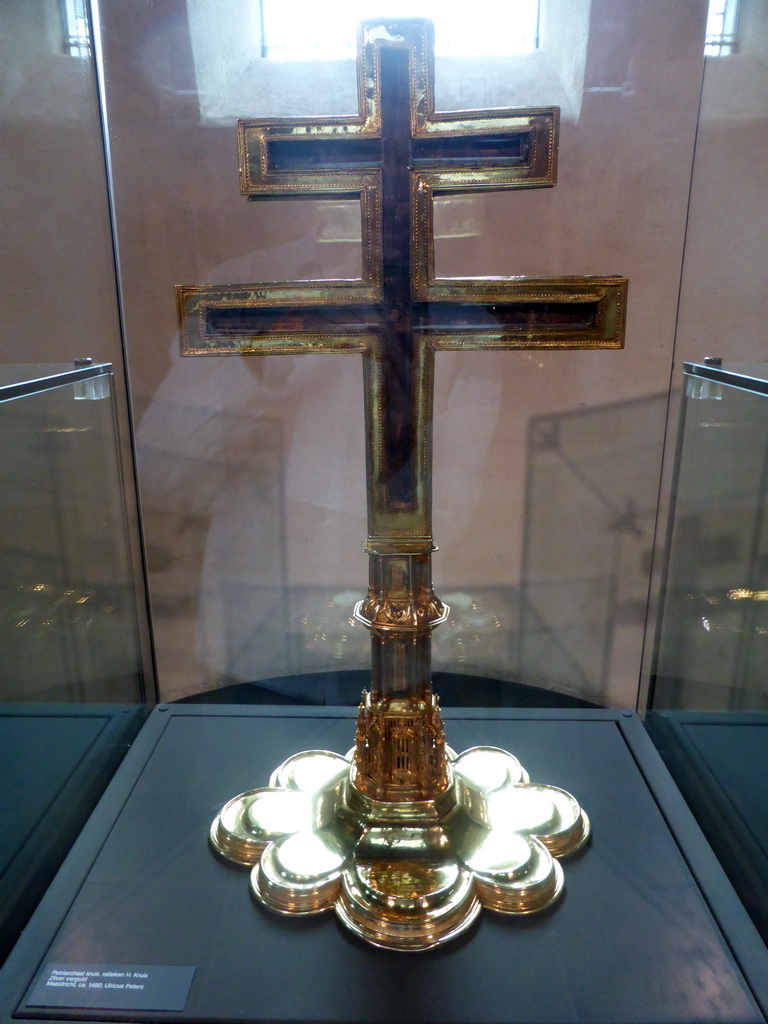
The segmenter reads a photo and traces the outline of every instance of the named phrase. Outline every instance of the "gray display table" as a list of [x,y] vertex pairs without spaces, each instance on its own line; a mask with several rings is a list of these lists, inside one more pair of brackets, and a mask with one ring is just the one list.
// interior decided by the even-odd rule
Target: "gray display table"
[[4,960],[83,827],[144,720],[144,709],[135,706],[93,705],[32,705],[0,705],[0,912],[0,964]]
[[[768,1004],[768,954],[635,715],[617,711],[466,710],[445,712],[447,740],[458,751],[478,743],[504,746],[518,756],[534,780],[562,786],[573,792],[593,820],[593,841],[578,858],[565,862],[566,896],[552,912],[524,920],[485,913],[464,939],[431,952],[414,954],[381,951],[358,942],[329,914],[307,920],[285,919],[256,906],[248,896],[248,873],[215,859],[208,846],[207,829],[220,806],[239,791],[266,784],[271,770],[292,752],[313,747],[346,752],[353,737],[354,709],[213,708],[180,706],[155,709],[0,976],[0,1019],[67,1020],[414,1022],[542,1022],[632,1022],[763,1022]],[[49,976],[52,963],[68,969],[154,972],[157,1006],[119,1010],[40,1009],[29,996],[39,975]],[[194,968],[187,972],[160,979],[159,967]],[[165,998],[177,1009],[157,1009]]]
[[647,721],[648,731],[722,865],[764,939],[768,941],[768,715],[764,712],[719,712],[671,711],[651,714]]

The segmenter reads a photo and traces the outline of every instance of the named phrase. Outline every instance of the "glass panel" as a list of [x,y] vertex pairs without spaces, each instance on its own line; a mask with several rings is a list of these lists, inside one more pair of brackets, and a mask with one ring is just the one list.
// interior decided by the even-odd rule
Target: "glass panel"
[[681,440],[678,454],[665,586],[662,603],[651,705],[656,709],[758,710],[768,708],[768,683],[764,672],[768,651],[768,525],[765,512],[768,483],[768,401],[765,378],[737,376],[727,368],[715,377],[687,374]]
[[[134,494],[103,139],[87,0],[4,0],[0,5],[0,308],[2,312],[2,359],[1,386],[0,414],[0,961],[14,942],[144,720],[143,683],[153,686],[146,603],[134,604],[143,594],[137,507]],[[72,377],[75,358],[91,356],[95,364]],[[114,412],[120,420],[121,460],[115,447]],[[55,386],[33,382],[67,372]],[[113,364],[115,377],[96,365]]]
[[768,492],[768,364],[723,364],[713,358],[708,365],[687,363],[658,628],[651,677],[651,702],[645,725],[764,940],[768,938],[768,818],[765,805],[768,788],[768,687],[765,670],[768,653],[768,524],[765,517]]
[[[250,693],[291,676],[283,695],[331,701],[339,697],[337,670],[367,673],[369,639],[351,613],[366,589],[365,427],[360,356],[180,357],[174,286],[347,279],[361,277],[360,210],[355,197],[247,202],[238,190],[237,118],[352,114],[357,106],[353,60],[273,61],[262,58],[258,5],[250,0],[183,0],[169,16],[156,5],[102,5],[101,33],[127,348],[136,412],[138,462],[161,693],[164,699]],[[439,673],[480,675],[615,704],[635,703],[643,627],[633,603],[645,593],[644,543],[628,532],[601,537],[593,514],[604,505],[584,499],[580,479],[564,468],[558,500],[572,515],[540,514],[552,500],[542,461],[536,459],[536,494],[526,494],[530,424],[613,405],[601,438],[602,486],[610,490],[611,467],[630,471],[631,436],[643,435],[638,485],[621,478],[610,507],[623,516],[634,493],[643,531],[657,489],[665,422],[643,411],[668,390],[678,285],[702,67],[703,6],[541,2],[538,48],[522,55],[436,58],[436,103],[440,110],[560,106],[561,138],[557,187],[437,197],[435,270],[440,277],[624,274],[633,282],[631,329],[624,352],[438,352],[435,361],[435,591],[452,606],[451,618],[434,633],[434,664]],[[573,537],[606,547],[599,572],[575,555],[551,587],[540,562],[548,549],[566,552]],[[617,609],[611,604],[609,577],[632,579]],[[296,675],[325,674],[328,688]],[[521,640],[521,590],[528,596]],[[675,53],[659,75],[660,54]]]
[[56,386],[56,376],[26,386],[46,389],[14,398],[24,386],[19,380],[0,389],[0,597],[0,646],[4,653],[0,685],[0,703],[27,701],[140,703],[144,700],[136,605],[117,452],[110,373],[106,370],[83,380]]
[[[615,702],[631,706],[636,698],[637,674],[624,668],[626,650],[641,641],[644,628],[649,569],[654,538],[660,445],[656,430],[666,415],[667,395],[663,393],[638,400],[534,419],[529,427],[525,545],[522,588],[523,600],[519,649],[521,673],[559,690],[580,693],[599,703]],[[559,531],[555,525],[566,518],[572,529]]]

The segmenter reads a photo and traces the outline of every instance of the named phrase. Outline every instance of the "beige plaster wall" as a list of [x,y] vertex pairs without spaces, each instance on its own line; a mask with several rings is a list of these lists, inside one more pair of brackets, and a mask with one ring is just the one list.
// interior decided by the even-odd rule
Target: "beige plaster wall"
[[61,17],[56,0],[32,4],[19,0],[8,0],[0,6],[0,185],[1,254],[0,299],[4,362],[68,361],[77,356],[92,355],[96,360],[122,362],[101,133],[93,63],[89,59],[65,55]]
[[[582,19],[569,35],[580,56],[563,46],[563,33],[552,32],[545,59],[518,76],[502,60],[478,74],[468,66],[438,69],[439,106],[482,106],[490,89],[505,104],[564,103],[557,188],[475,197],[455,214],[446,203],[438,218],[438,273],[484,275],[623,273],[631,282],[625,351],[441,354],[435,400],[435,572],[437,589],[455,602],[455,618],[434,640],[437,666],[535,682],[618,704],[635,703],[664,421],[642,411],[664,399],[669,383],[702,68],[704,1],[600,0],[575,7],[560,0],[547,5],[549,21],[557,26],[559,8]],[[348,623],[353,602],[365,587],[362,384],[356,356],[180,359],[173,285],[358,275],[360,258],[354,239],[334,234],[332,203],[314,202],[247,203],[238,193],[232,82],[243,83],[241,115],[261,114],[275,92],[274,72],[235,50],[236,73],[200,75],[200,61],[222,69],[221,42],[208,16],[208,34],[198,31],[201,5],[172,0],[160,6],[147,2],[102,5],[103,37],[127,344],[137,422],[138,458],[161,690],[166,698],[226,683],[300,671],[366,666],[367,639]],[[298,112],[319,112],[354,92],[352,65],[329,68],[293,67],[289,92]],[[561,440],[537,447],[535,429],[543,424]]]
[[768,7],[759,0],[742,0],[738,51],[727,58],[707,58],[705,70],[700,121],[691,189],[690,219],[685,257],[677,354],[680,360],[699,360],[708,354],[743,362],[764,360],[768,354],[766,327],[768,320],[768,290],[765,286],[768,216]]

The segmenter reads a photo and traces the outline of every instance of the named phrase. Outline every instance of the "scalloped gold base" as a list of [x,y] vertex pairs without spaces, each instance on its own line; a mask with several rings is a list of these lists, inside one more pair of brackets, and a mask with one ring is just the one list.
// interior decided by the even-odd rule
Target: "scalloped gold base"
[[211,825],[210,838],[214,849],[226,859],[251,868],[251,891],[257,900],[275,913],[306,916],[333,909],[348,929],[375,946],[398,950],[427,950],[457,937],[474,923],[482,907],[509,915],[530,915],[554,904],[564,888],[563,871],[556,859],[574,852],[587,842],[590,832],[588,818],[571,795],[555,787],[531,783],[516,757],[500,748],[478,745],[458,755],[448,750],[449,787],[429,801],[377,801],[356,788],[353,756],[318,750],[294,754],[273,772],[269,787],[248,791],[229,801]]

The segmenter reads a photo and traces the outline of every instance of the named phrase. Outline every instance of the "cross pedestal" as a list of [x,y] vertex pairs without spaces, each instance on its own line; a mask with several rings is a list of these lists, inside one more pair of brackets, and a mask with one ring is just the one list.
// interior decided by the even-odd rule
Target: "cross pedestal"
[[367,462],[369,588],[354,613],[372,634],[371,691],[363,693],[353,750],[345,756],[324,751],[298,753],[274,771],[269,787],[242,794],[226,805],[211,828],[211,842],[219,854],[252,868],[252,891],[263,904],[281,913],[310,914],[334,907],[342,921],[368,942],[396,949],[426,949],[467,929],[482,906],[515,915],[549,907],[562,891],[563,875],[556,858],[577,850],[589,837],[589,823],[573,797],[552,787],[532,784],[514,756],[495,747],[476,747],[458,756],[446,745],[438,703],[431,686],[430,634],[449,612],[431,588],[431,426],[434,353],[447,349],[618,348],[623,344],[626,281],[619,277],[439,279],[434,270],[433,195],[555,185],[558,109],[435,111],[432,26],[424,20],[364,21],[359,30],[358,79],[359,113],[351,117],[263,119],[238,123],[242,192],[250,198],[333,195],[360,198],[364,272],[359,280],[178,288],[183,354],[362,353],[364,368]]

